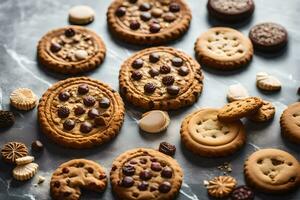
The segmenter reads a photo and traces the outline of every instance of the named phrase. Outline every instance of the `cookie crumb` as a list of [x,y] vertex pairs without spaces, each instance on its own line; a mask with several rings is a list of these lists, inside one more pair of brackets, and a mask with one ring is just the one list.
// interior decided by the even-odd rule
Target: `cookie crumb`
[[224,175],[228,175],[227,174],[232,172],[232,165],[230,163],[226,162],[223,163],[223,164],[217,167],[217,169],[221,171]]
[[45,177],[41,176],[38,176],[38,180],[37,184],[41,184],[45,181]]
[[205,180],[204,179],[203,184],[206,188],[209,184],[209,181]]

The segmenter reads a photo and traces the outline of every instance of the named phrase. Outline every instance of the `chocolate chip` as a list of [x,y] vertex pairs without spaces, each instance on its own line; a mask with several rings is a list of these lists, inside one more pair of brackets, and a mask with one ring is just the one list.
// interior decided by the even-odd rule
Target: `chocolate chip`
[[141,191],[144,191],[148,189],[149,183],[145,182],[147,181],[143,181],[138,185],[138,189]]
[[76,107],[74,112],[76,113],[74,114],[78,116],[84,114],[85,112],[85,110],[82,106],[78,106]]
[[78,86],[78,93],[82,95],[88,93],[89,91],[89,86],[86,84],[82,84]]
[[160,55],[157,53],[151,53],[149,56],[149,60],[151,63],[155,63],[159,61],[160,59]]
[[67,197],[71,195],[71,192],[67,191],[63,193],[64,197]]
[[162,79],[162,83],[167,86],[169,86],[173,84],[175,80],[173,76],[164,76]]
[[158,162],[152,162],[151,165],[151,169],[154,171],[160,171],[162,168],[160,163]]
[[92,124],[88,122],[83,122],[85,123],[82,123],[80,127],[80,131],[83,133],[89,133],[92,129]]
[[179,75],[184,76],[188,75],[189,73],[189,68],[188,68],[184,66],[180,67],[180,69],[178,71]]
[[60,51],[61,49],[61,45],[57,43],[52,42],[54,43],[51,43],[51,44],[50,48],[51,52],[55,53]]
[[152,83],[146,83],[144,86],[144,91],[147,93],[154,93],[155,89],[156,91],[156,86]]
[[169,143],[165,142],[161,142],[159,146],[159,151],[167,155],[172,156],[175,154],[176,150],[176,149],[175,145],[173,145]]
[[162,16],[164,20],[164,21],[169,22],[173,22],[176,18],[176,16],[172,13],[168,12],[168,13],[163,14],[163,16]]
[[134,179],[133,178],[129,176],[125,176],[122,181],[121,184],[123,187],[127,187],[128,188],[134,185]]
[[66,91],[64,91],[60,93],[59,96],[59,100],[63,101],[67,101],[70,97],[70,93]]
[[171,178],[173,174],[173,172],[171,168],[169,167],[164,167],[161,173],[161,176],[164,178]]
[[140,179],[144,180],[148,180],[152,178],[152,172],[151,171],[146,169],[147,170],[141,171],[139,175]]
[[174,96],[178,94],[180,89],[178,86],[172,85],[173,86],[169,86],[167,87],[167,91],[169,94]]
[[140,10],[142,11],[146,11],[150,10],[152,6],[150,5],[152,4],[146,3],[142,3],[139,7]]
[[151,33],[158,33],[159,32],[161,28],[160,24],[156,23],[151,23],[150,25],[150,29],[149,29]]
[[65,122],[63,124],[64,129],[67,130],[72,130],[75,126],[75,122],[73,120],[69,119],[65,120]]
[[66,167],[65,166],[62,170],[63,173],[69,173],[69,169]]
[[143,67],[143,63],[144,63],[142,59],[137,59],[132,63],[132,67],[136,69],[138,69],[142,67]]
[[162,10],[158,8],[154,8],[153,10],[152,8],[151,14],[152,16],[157,18],[161,16],[163,14],[163,10]]
[[160,183],[159,190],[161,193],[168,193],[171,189],[171,184],[169,182],[165,181],[161,184]]
[[171,61],[172,61],[172,65],[178,67],[182,66],[183,64],[183,60],[179,57],[173,57]]
[[60,186],[60,182],[59,181],[55,181],[54,183],[54,187],[59,188]]
[[100,114],[98,110],[94,108],[90,109],[92,110],[89,110],[88,114],[89,118],[93,119],[99,116]]
[[156,191],[158,188],[155,186],[151,186],[150,188],[150,192]]
[[68,117],[70,113],[69,108],[65,107],[62,107],[58,108],[58,112],[57,110],[58,115],[60,118],[64,118]]
[[115,13],[118,17],[121,17],[125,15],[126,13],[126,8],[121,6],[121,7],[118,8]]
[[41,152],[42,151],[44,147],[42,143],[43,142],[41,142],[38,140],[34,141],[31,145],[32,150],[33,150],[37,152]]
[[97,117],[97,119],[96,117],[94,121],[96,126],[106,126],[106,122],[104,118],[102,117]]
[[83,98],[84,105],[89,106],[93,106],[95,103],[95,98],[92,96],[87,96]]
[[150,158],[150,161],[153,162],[157,162],[157,158]]
[[143,74],[139,71],[133,71],[131,75],[131,78],[134,80],[140,80],[142,78]]
[[142,164],[146,164],[147,163],[147,159],[145,158],[140,158],[140,163]]
[[149,21],[151,18],[151,14],[148,12],[143,12],[140,14],[140,18],[144,21]]
[[134,175],[135,171],[135,167],[131,165],[126,165],[124,166],[123,166],[122,170],[123,174],[127,175],[125,176],[130,176]]
[[136,30],[140,28],[140,23],[138,21],[134,20],[130,22],[130,27],[132,30]]
[[104,97],[99,101],[99,104],[100,108],[106,109],[109,108],[110,104],[110,100],[108,98]]
[[66,29],[64,33],[66,37],[73,37],[75,34],[75,30],[73,28],[70,28]]
[[174,2],[170,4],[169,7],[169,11],[174,12],[179,12],[180,10],[180,5],[177,3]]
[[137,0],[129,0],[130,4],[131,2],[132,4],[137,2]]
[[234,200],[253,200],[255,195],[252,189],[246,186],[238,186],[240,187],[236,187],[233,191],[231,195],[231,199]]
[[160,73],[163,74],[167,74],[171,72],[171,68],[168,66],[164,65],[160,67]]
[[159,75],[159,71],[157,69],[153,68],[151,68],[148,73],[149,73],[151,77],[154,77]]
[[87,169],[88,173],[93,173],[94,171],[95,170],[91,167],[88,167]]

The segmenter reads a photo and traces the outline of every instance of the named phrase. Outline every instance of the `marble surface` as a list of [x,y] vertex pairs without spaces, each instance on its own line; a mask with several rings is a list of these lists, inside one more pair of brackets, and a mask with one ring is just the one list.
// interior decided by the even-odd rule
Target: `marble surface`
[[[255,54],[253,61],[246,69],[225,73],[204,68],[204,91],[195,105],[181,110],[170,112],[172,120],[170,127],[165,133],[157,135],[150,135],[140,132],[136,123],[141,115],[141,111],[127,105],[125,122],[119,135],[109,143],[90,150],[76,150],[66,149],[51,142],[42,134],[38,126],[36,109],[28,112],[21,112],[9,107],[9,94],[17,87],[30,87],[40,97],[51,84],[68,77],[53,73],[38,65],[36,58],[36,46],[38,41],[45,33],[51,29],[68,25],[67,16],[68,10],[72,5],[85,4],[92,6],[96,12],[96,20],[88,26],[99,34],[104,40],[108,49],[105,61],[98,69],[84,75],[98,79],[108,83],[114,88],[118,90],[118,73],[120,65],[128,56],[143,48],[125,44],[111,37],[107,29],[105,12],[111,1],[107,0],[10,0],[0,0],[0,101],[2,108],[11,110],[15,113],[17,120],[12,128],[0,131],[0,146],[10,141],[20,141],[29,146],[33,140],[40,139],[45,145],[44,153],[36,155],[36,162],[41,166],[37,176],[28,182],[19,182],[12,179],[11,174],[12,166],[0,161],[0,199],[15,200],[15,199],[42,200],[50,199],[49,194],[49,182],[52,173],[61,163],[73,158],[83,157],[94,160],[102,164],[108,173],[113,159],[125,150],[137,147],[148,147],[157,148],[161,141],[167,141],[177,146],[177,152],[175,157],[182,166],[185,173],[183,186],[177,199],[182,200],[209,200],[202,182],[222,173],[216,167],[225,162],[232,163],[233,170],[232,175],[238,180],[239,184],[244,184],[243,171],[243,163],[247,156],[258,149],[269,147],[283,149],[288,151],[300,159],[300,148],[283,140],[280,134],[279,118],[281,113],[287,105],[298,100],[296,92],[300,83],[299,56],[300,44],[299,17],[300,5],[298,0],[256,0],[256,10],[253,18],[245,23],[232,26],[247,34],[250,27],[259,22],[270,21],[278,22],[286,27],[289,33],[290,40],[288,48],[284,51],[275,55],[269,55]],[[264,124],[255,124],[245,120],[248,137],[247,145],[233,156],[216,159],[203,158],[195,156],[186,150],[180,143],[179,130],[181,122],[185,115],[201,107],[221,107],[226,101],[227,86],[235,83],[241,83],[248,89],[251,95],[257,95],[274,103],[277,110],[274,120]],[[210,27],[223,24],[208,17],[205,5],[207,0],[187,0],[193,12],[193,20],[189,31],[184,37],[168,45],[182,50],[189,54],[194,56],[193,45],[198,35]],[[278,77],[283,83],[282,91],[275,93],[264,93],[258,90],[255,85],[255,74],[260,71],[265,71]],[[300,190],[285,195],[273,196],[257,193],[257,200],[280,200],[284,199],[295,200],[300,199]],[[113,199],[110,187],[102,194],[84,193],[82,199]],[[46,181],[38,186],[33,186],[37,181],[38,174],[46,177]]]

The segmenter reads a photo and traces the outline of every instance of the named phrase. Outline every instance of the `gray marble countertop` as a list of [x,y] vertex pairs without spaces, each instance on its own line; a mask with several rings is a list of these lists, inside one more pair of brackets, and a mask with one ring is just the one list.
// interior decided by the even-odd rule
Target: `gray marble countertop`
[[[18,87],[29,87],[40,97],[48,87],[57,81],[68,77],[48,71],[38,65],[36,57],[36,46],[38,41],[45,33],[51,29],[68,25],[67,17],[68,9],[74,5],[81,4],[88,4],[96,10],[96,20],[87,26],[100,34],[107,46],[107,55],[103,64],[97,69],[84,75],[98,79],[110,84],[113,88],[118,89],[118,72],[121,64],[127,57],[144,48],[125,44],[110,36],[107,27],[105,13],[111,1],[103,0],[0,0],[0,100],[2,109],[10,109],[15,113],[17,120],[12,128],[5,130],[0,130],[0,146],[10,141],[20,141],[29,146],[33,140],[40,139],[46,147],[41,155],[36,155],[36,162],[41,166],[38,175],[46,176],[46,182],[36,187],[37,176],[28,182],[19,182],[12,179],[11,173],[12,167],[1,160],[0,165],[0,199],[12,200],[16,199],[43,200],[50,199],[49,192],[49,182],[52,172],[62,163],[73,158],[85,158],[94,160],[102,164],[109,173],[113,159],[126,150],[137,147],[148,147],[157,148],[161,141],[167,141],[177,146],[176,158],[183,168],[185,173],[183,186],[177,199],[182,200],[209,200],[202,182],[222,173],[216,167],[225,162],[231,162],[233,170],[232,175],[238,180],[239,184],[244,184],[243,171],[243,163],[247,156],[258,149],[270,147],[286,150],[300,159],[300,148],[283,140],[280,134],[279,118],[286,106],[298,100],[296,92],[300,82],[299,57],[300,45],[300,5],[299,0],[256,0],[256,9],[253,18],[245,23],[232,26],[247,35],[250,27],[259,22],[272,21],[277,22],[285,26],[289,33],[289,44],[287,50],[276,55],[269,55],[255,54],[253,61],[248,67],[241,70],[226,73],[203,68],[205,79],[203,92],[198,101],[194,106],[179,110],[170,112],[172,121],[169,128],[165,133],[157,135],[149,135],[139,131],[136,121],[141,115],[141,111],[127,105],[125,121],[120,134],[112,141],[99,147],[88,150],[76,150],[66,149],[51,142],[40,131],[37,120],[37,110],[26,112],[17,111],[9,106],[9,94]],[[235,154],[229,157],[214,159],[198,157],[187,151],[180,143],[179,131],[181,122],[185,115],[202,107],[222,107],[226,101],[227,86],[235,83],[241,83],[247,88],[251,95],[257,95],[274,103],[277,110],[274,120],[264,124],[255,124],[245,120],[248,138],[246,146]],[[207,0],[187,0],[193,12],[193,20],[189,31],[184,37],[168,45],[180,49],[193,56],[194,52],[193,48],[195,40],[199,35],[210,27],[223,24],[208,17],[205,4]],[[263,93],[256,88],[255,81],[255,74],[260,71],[266,71],[278,77],[283,83],[282,91],[275,93]],[[295,200],[300,199],[300,190],[283,195],[271,196],[257,192],[256,199],[261,200]],[[103,194],[85,193],[81,199],[113,199],[110,187]]]

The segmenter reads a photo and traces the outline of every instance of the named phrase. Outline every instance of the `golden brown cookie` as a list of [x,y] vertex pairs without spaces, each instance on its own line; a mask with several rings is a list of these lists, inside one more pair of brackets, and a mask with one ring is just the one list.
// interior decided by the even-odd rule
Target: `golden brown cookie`
[[176,109],[193,104],[197,99],[202,90],[203,84],[203,75],[199,64],[185,53],[169,47],[153,47],[138,52],[126,60],[121,67],[119,78],[120,92],[128,101],[137,106],[147,109],[154,109],[165,110]]
[[18,88],[11,93],[10,98],[10,102],[12,106],[20,110],[30,110],[34,108],[36,106],[37,102],[37,97],[33,92],[31,89],[25,88]]
[[178,38],[184,34],[188,30],[192,17],[190,9],[184,0],[129,0],[115,0],[108,9],[107,16],[107,23],[112,33],[121,40],[132,44],[155,45],[165,43]]
[[180,132],[181,134],[181,139],[184,145],[191,151],[201,156],[209,157],[226,156],[233,153],[239,149],[245,144],[246,138],[245,130],[243,125],[241,121],[237,120],[233,122],[224,123],[218,120],[218,109],[205,108],[207,109],[201,109],[197,111],[192,113],[186,117],[182,123]]
[[245,36],[240,32],[234,29],[222,27],[216,27],[210,29],[206,32],[201,35],[197,40],[195,44],[195,50],[196,56],[200,62],[206,66],[218,69],[226,70],[230,70],[242,67],[249,63],[251,61],[253,54],[253,47],[251,41]]
[[292,142],[300,144],[300,103],[298,102],[288,106],[288,107],[282,114],[280,120],[281,130],[284,137],[285,137]]
[[1,150],[1,155],[4,161],[14,164],[16,160],[17,159],[28,155],[28,150],[25,144],[17,142],[9,142],[5,144]]
[[248,117],[251,120],[257,122],[265,122],[271,120],[269,119],[273,119],[276,111],[274,105],[270,102],[263,100],[263,104],[258,110],[256,113]]
[[233,191],[237,184],[237,183],[236,179],[230,176],[218,176],[209,181],[207,186],[206,186],[208,194],[213,197],[219,198],[223,198],[229,196],[232,191]]
[[235,101],[225,105],[224,107],[219,110],[218,119],[221,121],[227,122],[234,121],[240,119],[244,117],[247,117],[257,112],[260,107],[262,107],[263,103],[262,99],[261,99],[257,97],[251,97],[241,100]]
[[96,68],[100,64],[103,62],[105,56],[106,50],[105,46],[101,38],[94,32],[89,29],[83,27],[77,26],[67,26],[67,27],[56,29],[49,32],[42,37],[38,44],[38,57],[40,62],[43,66],[60,73],[69,74],[74,74],[89,71]]
[[99,81],[85,77],[78,77],[76,78],[70,78],[56,83],[45,92],[40,101],[38,108],[38,118],[43,132],[50,138],[57,143],[66,147],[77,148],[89,148],[107,142],[117,135],[122,125],[124,117],[124,105],[120,96],[118,93],[107,85]]
[[84,159],[74,159],[60,165],[55,171],[52,176],[50,184],[50,190],[52,198],[56,200],[79,200],[81,195],[82,190],[87,190],[97,192],[103,192],[107,185],[107,177],[105,171],[103,167],[97,163],[93,161]]
[[293,156],[286,152],[281,150],[275,149],[264,149],[256,152],[249,156],[245,163],[244,168],[244,172],[247,183],[259,190],[264,192],[271,193],[281,193],[286,192],[298,186],[300,182],[300,166],[297,160]]
[[143,200],[147,199],[166,200],[173,200],[179,191],[182,183],[183,175],[182,169],[174,159],[158,151],[150,149],[138,148],[126,152],[117,157],[113,163],[110,175],[113,192],[122,200]]

